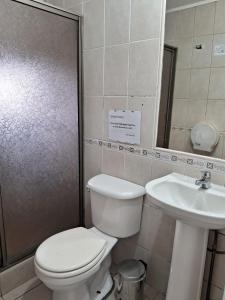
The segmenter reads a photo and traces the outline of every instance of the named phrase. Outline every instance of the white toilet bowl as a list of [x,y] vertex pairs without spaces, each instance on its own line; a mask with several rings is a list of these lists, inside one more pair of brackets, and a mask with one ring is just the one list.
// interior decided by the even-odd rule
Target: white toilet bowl
[[53,291],[53,300],[100,300],[109,293],[113,285],[109,270],[111,263],[111,258],[110,254],[112,249],[117,242],[117,238],[125,238],[136,234],[140,229],[143,198],[145,191],[143,187],[127,181],[103,174],[101,174],[91,179],[88,183],[91,195],[92,220],[95,227],[91,229],[86,229],[82,227],[68,230],[50,237],[39,246],[35,256],[35,266],[36,274],[43,283]]
[[[35,256],[35,267],[36,273],[39,278],[47,287],[53,291],[53,300],[95,300],[100,299],[110,292],[113,284],[109,271],[111,260],[110,252],[116,243],[117,239],[106,235],[95,228],[87,229],[81,227],[62,232],[55,235],[46,240],[39,248]],[[62,257],[59,261],[58,257]]]

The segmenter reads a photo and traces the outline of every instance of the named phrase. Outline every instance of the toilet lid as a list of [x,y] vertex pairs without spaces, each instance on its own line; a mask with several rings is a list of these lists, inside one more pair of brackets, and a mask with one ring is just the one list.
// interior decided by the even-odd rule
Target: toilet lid
[[85,228],[80,227],[80,228],[71,229],[55,235],[49,238],[40,245],[36,252],[35,259],[39,266],[46,270],[59,273],[62,272],[68,272],[82,268],[90,263],[102,252],[106,245],[106,241],[100,238],[95,234],[91,231]]

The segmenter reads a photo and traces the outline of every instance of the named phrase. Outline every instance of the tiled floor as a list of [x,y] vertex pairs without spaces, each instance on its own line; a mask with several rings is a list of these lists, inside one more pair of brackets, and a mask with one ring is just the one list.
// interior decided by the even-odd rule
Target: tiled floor
[[50,291],[43,285],[42,284],[36,288],[25,294],[21,297],[15,300],[39,300],[41,299],[46,300],[50,300],[52,299],[52,295]]
[[[0,300],[52,300],[52,294],[50,290],[46,287],[38,280],[34,278],[30,281],[23,285],[18,287],[7,294],[6,294],[1,298],[0,296]],[[144,292],[145,296],[144,295],[143,300],[165,300],[164,296],[158,291],[157,291],[151,287],[147,284],[145,284]],[[107,300],[116,300],[115,294],[114,290],[109,297],[108,296]]]

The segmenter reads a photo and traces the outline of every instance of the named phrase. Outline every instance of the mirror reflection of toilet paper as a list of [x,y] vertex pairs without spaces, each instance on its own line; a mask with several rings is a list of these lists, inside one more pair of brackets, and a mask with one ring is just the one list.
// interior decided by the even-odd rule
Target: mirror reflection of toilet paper
[[194,149],[197,150],[209,152],[212,152],[215,148],[219,140],[219,136],[218,132],[215,127],[211,124],[206,122],[201,122],[199,123],[198,123],[192,128],[191,133],[191,139],[193,146]]

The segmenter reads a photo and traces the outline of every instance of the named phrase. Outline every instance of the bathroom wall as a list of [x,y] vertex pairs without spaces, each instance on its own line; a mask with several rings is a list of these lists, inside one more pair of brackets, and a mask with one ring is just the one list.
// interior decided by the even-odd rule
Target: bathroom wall
[[[0,273],[0,300],[52,300],[51,291],[46,288],[35,275],[34,269],[33,256],[4,271]],[[79,3],[75,3],[75,0],[67,1],[68,9],[79,14],[81,11],[82,5],[79,5]],[[62,6],[61,1],[57,1],[59,2],[55,4]]]
[[[159,70],[161,57],[160,44],[163,30],[164,0],[91,0],[82,2],[73,0],[55,0],[51,3],[71,9],[75,12],[84,14],[84,96],[85,156],[85,183],[91,177],[101,172],[120,177],[142,185],[150,180],[167,174],[174,171],[198,177],[204,164],[209,164],[193,157],[180,154],[171,158],[168,152],[154,151],[154,134],[157,117],[156,109],[159,93],[160,74]],[[134,257],[142,259],[148,263],[148,271],[145,291],[146,299],[151,300],[160,300],[164,299],[168,280],[175,224],[172,219],[163,215],[160,210],[153,206],[150,199],[145,199],[140,235],[120,241],[113,252],[113,259],[115,264],[127,257]],[[130,108],[142,111],[142,122],[141,147],[111,143],[107,140],[107,111],[112,108]],[[20,268],[26,263],[7,271],[0,276],[0,286],[6,286],[4,299],[49,300],[50,295],[48,290],[35,279],[33,279],[32,260],[28,260],[25,270]],[[225,280],[225,256],[217,256],[211,300],[222,300],[222,290]],[[225,29],[225,0],[217,3],[217,26]],[[216,163],[209,161],[214,168],[212,172],[214,182],[224,185],[225,181],[224,170],[221,166],[216,168]],[[86,207],[86,226],[91,226],[89,193],[86,191],[85,203]],[[225,249],[225,237],[220,234],[219,243],[220,250]],[[18,279],[22,273],[27,275],[18,283]]]
[[[175,171],[196,177],[200,176],[200,169],[207,164],[197,161],[191,156],[186,157],[182,155],[177,159],[175,155],[171,159],[167,159],[167,152],[153,151],[154,141],[154,129],[156,125],[157,115],[156,107],[159,97],[160,76],[159,71],[162,54],[160,50],[160,44],[163,29],[162,24],[165,4],[163,0],[105,0],[91,0],[84,3],[83,9],[84,15],[84,107],[85,143],[85,183],[91,177],[101,172],[129,180],[143,185],[148,181]],[[175,224],[173,220],[163,215],[157,208],[153,206],[150,200],[146,198],[143,210],[142,224],[140,234],[129,239],[121,240],[115,248],[113,254],[114,264],[125,258],[132,257],[142,259],[148,263],[148,269],[146,289],[146,297],[151,300],[164,299],[168,281]],[[107,138],[107,114],[110,109],[123,109],[128,108],[142,111],[141,138],[141,146],[137,147],[110,142]],[[222,290],[225,280],[225,256],[217,255],[211,296],[212,300],[222,300]],[[222,30],[225,26],[225,1],[219,1],[216,6],[216,26]],[[224,172],[217,172],[215,166],[212,171],[214,182],[224,185],[225,181]],[[89,194],[86,190],[86,225],[91,226]],[[225,248],[225,237],[220,234],[219,245],[221,249]],[[180,161],[189,162],[184,164]]]
[[[219,142],[215,150],[208,155],[219,158],[225,158],[225,145],[224,141],[225,135],[225,125],[224,121],[225,103],[225,87],[223,83],[225,79],[225,55],[219,56],[214,53],[215,45],[225,45],[225,28],[221,28],[215,24],[216,12],[216,2],[208,4],[188,9],[166,14],[166,24],[165,43],[178,49],[176,70],[171,132],[169,149],[173,149],[190,152],[194,152],[190,138],[191,128],[200,121],[208,121],[215,125],[220,134]],[[203,49],[196,49],[196,45],[201,45]]]

